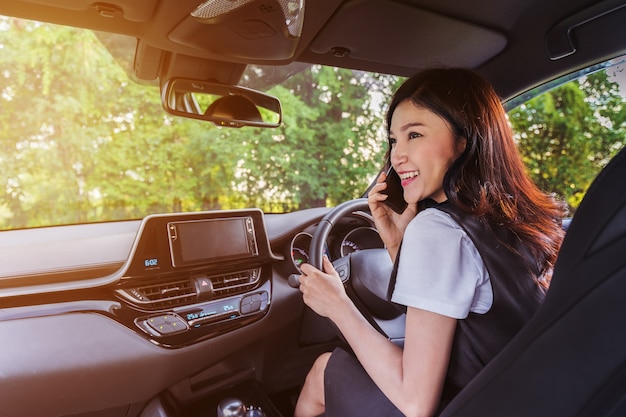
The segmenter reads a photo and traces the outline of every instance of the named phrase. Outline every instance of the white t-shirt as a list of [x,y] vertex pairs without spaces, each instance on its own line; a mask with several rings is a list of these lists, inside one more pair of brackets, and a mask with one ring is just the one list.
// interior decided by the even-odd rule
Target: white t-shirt
[[400,256],[395,287],[392,296],[392,301],[398,304],[422,309],[458,319],[465,319],[470,312],[484,314],[490,309],[493,302],[493,294],[488,272],[477,249],[465,232],[447,213],[433,207],[420,212],[409,224],[405,231]]

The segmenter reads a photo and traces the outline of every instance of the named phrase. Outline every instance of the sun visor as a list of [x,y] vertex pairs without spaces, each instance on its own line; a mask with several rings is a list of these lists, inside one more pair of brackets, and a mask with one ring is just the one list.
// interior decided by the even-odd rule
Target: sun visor
[[496,55],[506,47],[507,39],[503,34],[495,30],[466,21],[461,20],[409,5],[386,1],[368,0],[357,0],[345,4],[341,7],[311,44],[310,49],[317,54],[325,54],[376,63],[392,63],[397,66],[416,69],[432,66],[455,66],[475,68]]
[[133,0],[109,0],[101,2],[90,0],[28,0],[28,2],[47,6],[75,11],[83,11],[91,9],[97,12],[100,16],[109,18],[117,16],[122,16],[129,21],[140,22],[144,22],[151,18],[155,10],[157,0],[143,0],[139,1]]

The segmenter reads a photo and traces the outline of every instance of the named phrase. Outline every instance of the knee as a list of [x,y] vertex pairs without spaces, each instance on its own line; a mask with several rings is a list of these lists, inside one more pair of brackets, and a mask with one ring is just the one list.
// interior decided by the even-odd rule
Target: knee
[[324,378],[326,367],[331,355],[330,351],[321,355],[316,359],[308,373],[306,377],[305,384],[305,388],[315,393],[314,396],[318,397],[323,395],[324,391]]
[[312,368],[316,368],[323,373],[329,361],[332,354],[332,352],[328,352],[321,354],[315,361]]
[[324,413],[325,407],[324,378],[325,370],[332,353],[328,352],[319,356],[315,361],[306,377],[304,385],[296,404],[294,417],[317,416]]
[[320,355],[315,361],[307,377],[308,380],[310,378],[323,385],[324,377],[325,370],[329,360],[332,353],[331,352],[327,352]]

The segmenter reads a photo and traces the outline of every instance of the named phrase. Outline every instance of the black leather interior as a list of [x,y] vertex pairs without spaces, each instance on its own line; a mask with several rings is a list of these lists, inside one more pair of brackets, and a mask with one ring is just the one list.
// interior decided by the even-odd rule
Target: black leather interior
[[544,303],[530,321],[504,350],[469,384],[442,413],[442,417],[503,416],[549,416],[553,417],[576,416],[594,417],[626,415],[626,332],[623,325],[626,309],[626,151],[622,150],[609,164],[596,179],[573,218],[556,263],[552,283]]

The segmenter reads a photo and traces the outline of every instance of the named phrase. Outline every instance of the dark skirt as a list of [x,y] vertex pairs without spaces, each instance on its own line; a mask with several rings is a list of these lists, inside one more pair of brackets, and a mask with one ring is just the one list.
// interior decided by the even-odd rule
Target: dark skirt
[[363,417],[367,416],[384,417],[400,417],[404,416],[390,401],[375,384],[363,368],[355,356],[337,347],[333,352],[326,367],[324,379],[325,389],[325,417]]

